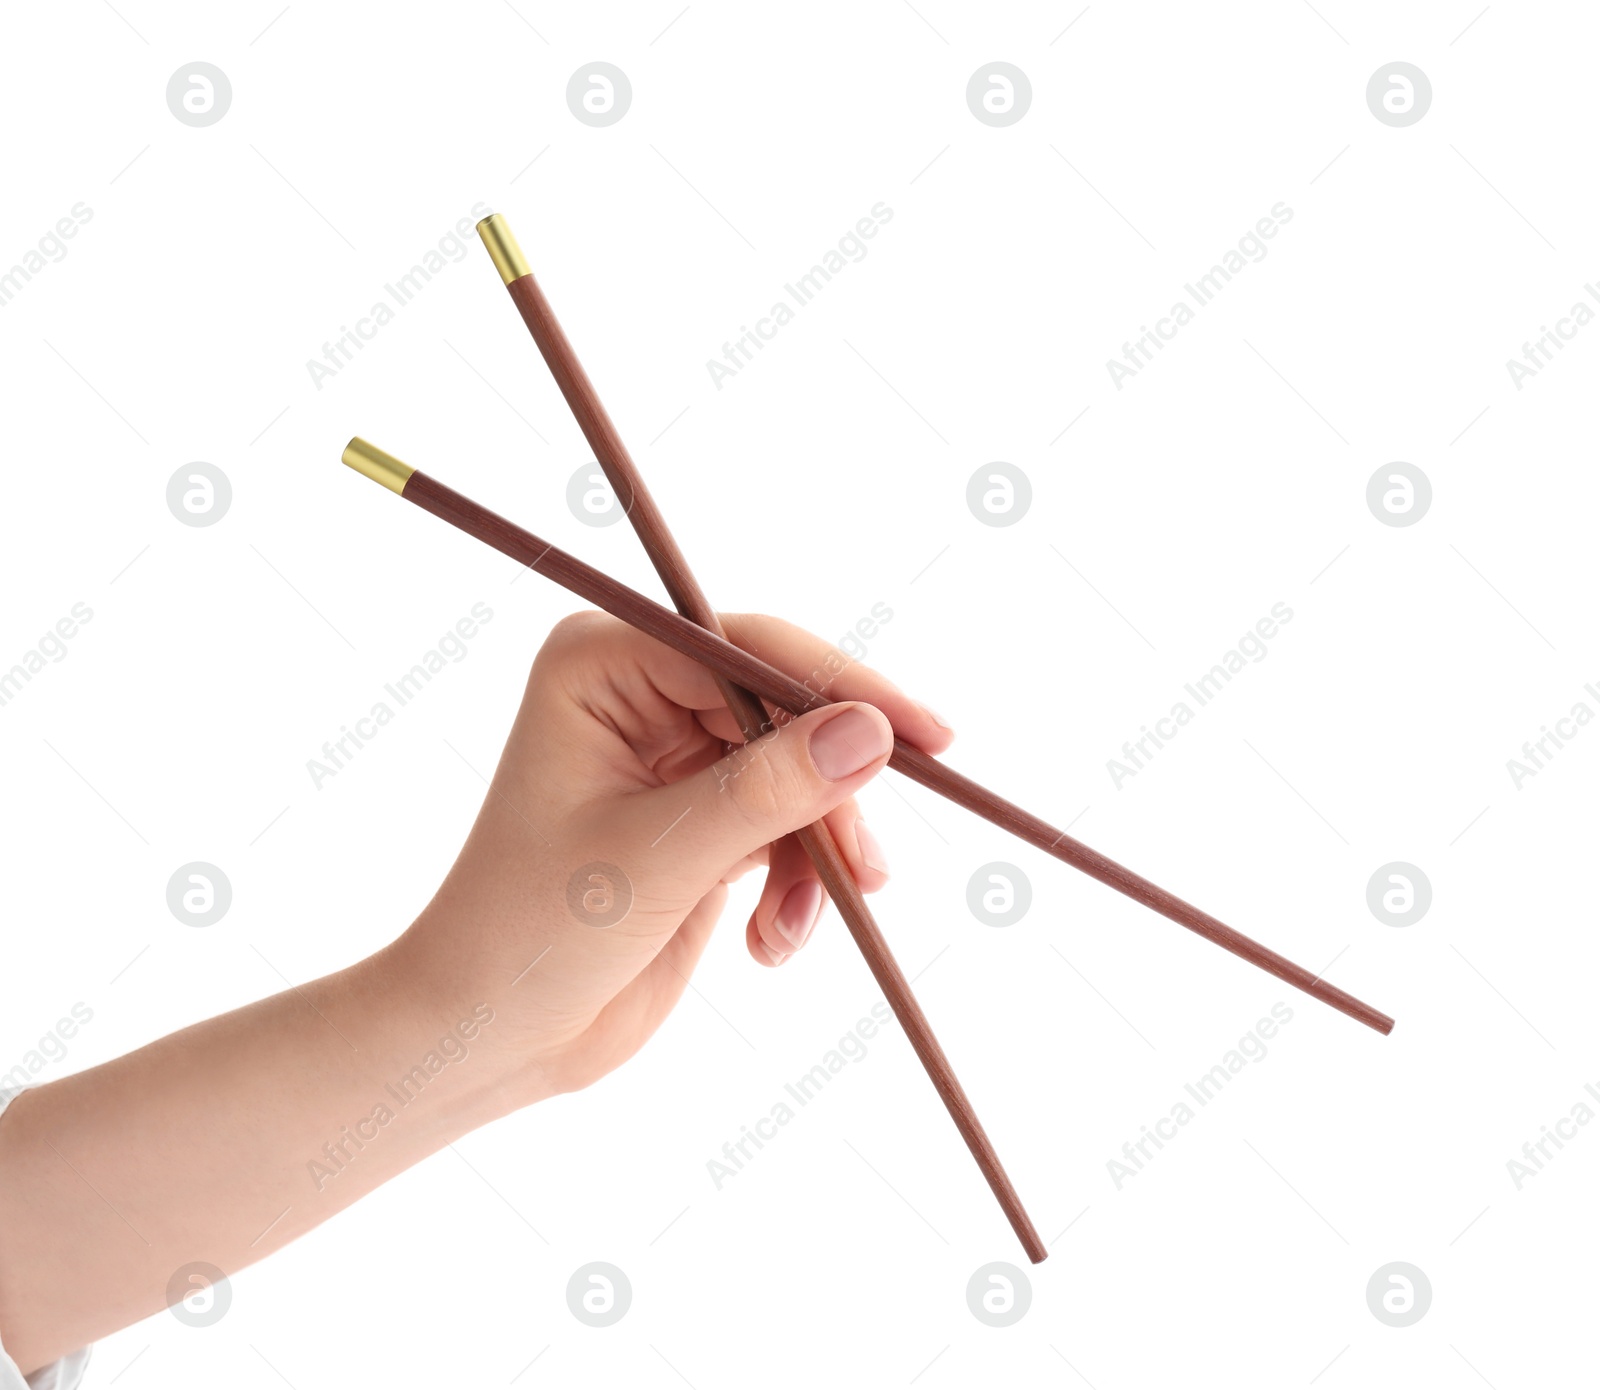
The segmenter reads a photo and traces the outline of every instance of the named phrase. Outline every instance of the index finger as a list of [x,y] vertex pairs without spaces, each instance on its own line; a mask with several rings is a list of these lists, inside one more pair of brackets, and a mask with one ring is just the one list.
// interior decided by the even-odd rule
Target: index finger
[[719,614],[731,642],[795,678],[829,701],[861,701],[873,704],[885,714],[897,734],[926,753],[938,754],[953,741],[953,730],[925,705],[907,695],[881,673],[844,654],[837,646],[783,619],[761,614]]
[[[900,738],[933,755],[949,746],[954,733],[924,705],[906,695],[884,675],[847,656],[834,645],[782,619],[756,614],[720,614],[729,641],[781,670],[829,701],[864,701],[881,709]],[[738,741],[742,738],[727,711],[714,674],[701,664],[614,617],[594,613],[566,620],[551,637],[570,656],[592,659],[585,667],[608,683],[636,708],[649,708],[648,691],[674,705],[697,712],[715,736]]]

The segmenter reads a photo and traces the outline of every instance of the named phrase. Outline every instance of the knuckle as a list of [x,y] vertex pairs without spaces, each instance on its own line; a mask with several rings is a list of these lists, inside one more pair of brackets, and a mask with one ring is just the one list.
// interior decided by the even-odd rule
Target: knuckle
[[565,615],[552,628],[546,641],[546,646],[563,648],[587,644],[616,621],[599,610],[582,610]]
[[776,740],[783,737],[781,732],[748,745],[731,755],[726,768],[725,790],[732,794],[734,807],[751,827],[766,828],[785,817],[786,813],[803,799],[804,789],[801,780],[787,758],[777,750]]

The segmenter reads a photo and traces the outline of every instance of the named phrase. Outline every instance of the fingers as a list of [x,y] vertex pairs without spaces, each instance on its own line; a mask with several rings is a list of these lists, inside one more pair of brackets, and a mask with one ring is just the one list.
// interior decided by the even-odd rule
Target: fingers
[[852,659],[830,643],[782,619],[759,614],[721,614],[730,641],[798,679],[829,700],[865,701],[884,711],[898,735],[930,754],[945,750],[953,739],[953,730],[927,706],[906,695],[884,675]]
[[[759,965],[777,965],[807,944],[826,910],[824,893],[813,866],[796,836],[789,836],[774,844],[763,891],[747,926],[747,948]],[[875,892],[889,880],[884,853],[862,818],[853,798],[830,812],[824,819],[828,831],[839,848],[853,877],[864,892]]]
[[615,859],[640,881],[651,881],[686,897],[698,897],[732,865],[840,806],[882,770],[893,746],[893,730],[871,704],[834,705],[791,719],[752,744],[742,744],[712,766],[671,784],[609,798],[592,808],[612,845],[633,857],[631,862]]
[[889,869],[885,852],[864,820],[857,801],[853,798],[824,817],[829,831],[845,858],[853,876],[864,892],[876,892],[889,881]]
[[[680,710],[697,711],[702,725],[718,738],[742,742],[743,735],[727,711],[713,674],[704,667],[613,617],[587,611],[564,619],[548,638],[541,660],[560,658],[560,664],[571,669],[568,688],[592,704],[596,687],[608,688],[642,720],[664,719]],[[829,701],[864,701],[882,710],[897,734],[927,752],[937,753],[948,747],[954,734],[928,707],[909,697],[880,673],[849,658],[830,643],[783,620],[761,615],[721,614],[730,640],[805,684]]]
[[747,948],[758,963],[774,967],[803,946],[823,914],[826,895],[798,838],[790,834],[773,844],[767,876],[758,905],[747,926]]
[[892,747],[892,731],[885,717],[871,705],[852,703],[825,708],[787,721],[758,741],[738,747],[715,764],[675,783],[618,797],[607,803],[606,816],[620,844],[636,846],[638,869],[697,897],[722,876],[727,866],[839,807],[885,766]]

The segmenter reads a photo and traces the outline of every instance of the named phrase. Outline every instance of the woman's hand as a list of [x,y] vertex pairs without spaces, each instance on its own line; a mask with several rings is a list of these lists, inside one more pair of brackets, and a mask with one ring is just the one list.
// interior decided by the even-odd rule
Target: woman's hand
[[460,856],[432,902],[397,941],[361,961],[21,1095],[0,1119],[0,1338],[26,1372],[153,1312],[187,1291],[185,1270],[231,1273],[270,1253],[439,1149],[512,1109],[592,1082],[634,1054],[679,999],[736,877],[763,863],[768,877],[745,940],[761,965],[778,965],[805,944],[821,911],[821,888],[788,832],[823,817],[864,890],[886,881],[881,851],[862,825],[852,796],[888,760],[892,729],[931,753],[946,746],[949,732],[925,709],[821,641],[771,618],[728,618],[730,637],[841,704],[786,722],[749,747],[726,748],[741,736],[706,671],[611,618],[589,613],[561,622],[539,654],[490,791]]
[[615,619],[591,611],[559,623],[534,662],[522,705],[477,821],[446,882],[394,953],[419,980],[454,980],[451,995],[486,998],[496,1010],[496,1042],[520,1059],[512,1085],[529,1099],[588,1085],[635,1053],[679,999],[727,899],[727,885],[761,864],[767,880],[745,933],[749,953],[762,966],[777,966],[803,947],[823,913],[825,898],[814,868],[789,832],[823,819],[863,891],[876,891],[888,880],[883,852],[862,820],[853,795],[886,764],[895,734],[933,753],[949,745],[950,733],[931,712],[821,640],[775,618],[731,615],[724,619],[730,639],[842,704],[783,722],[747,747],[709,671]]

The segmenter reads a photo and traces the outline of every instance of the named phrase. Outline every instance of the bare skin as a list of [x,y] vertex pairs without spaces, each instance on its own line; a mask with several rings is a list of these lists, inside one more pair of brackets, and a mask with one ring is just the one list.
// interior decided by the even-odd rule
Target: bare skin
[[540,651],[489,793],[454,867],[418,919],[391,944],[346,969],[172,1034],[118,1059],[20,1095],[0,1120],[0,1341],[25,1374],[167,1306],[173,1272],[194,1261],[233,1273],[298,1237],[444,1145],[509,1112],[592,1083],[634,1055],[678,1002],[737,878],[764,865],[767,880],[745,932],[751,958],[771,968],[802,948],[824,907],[820,884],[789,832],[822,817],[866,892],[888,880],[880,849],[863,827],[853,795],[885,766],[893,734],[936,754],[952,735],[926,708],[815,637],[771,617],[726,615],[730,638],[842,703],[789,722],[745,748],[706,671],[608,616],[585,612],[562,621]]

